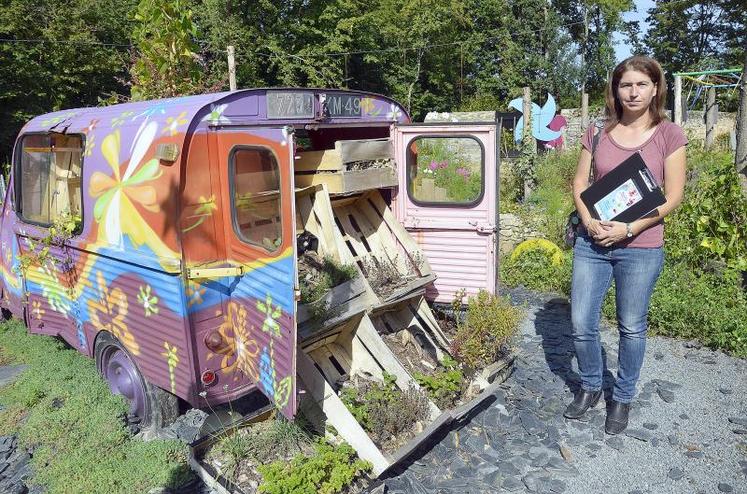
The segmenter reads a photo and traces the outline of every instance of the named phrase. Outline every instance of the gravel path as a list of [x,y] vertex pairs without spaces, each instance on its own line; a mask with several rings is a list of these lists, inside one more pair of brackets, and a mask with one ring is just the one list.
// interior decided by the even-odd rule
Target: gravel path
[[[562,412],[578,386],[577,368],[570,336],[570,315],[567,300],[515,290],[510,293],[514,301],[527,305],[527,316],[520,328],[520,353],[515,370],[491,403],[460,428],[453,430],[403,472],[385,482],[387,493],[474,493],[486,492],[591,493],[747,493],[747,362],[690,343],[659,337],[649,338],[647,353],[628,429],[621,437],[604,434],[605,409],[600,404],[581,421],[564,420]],[[617,330],[608,326],[601,333],[609,371],[605,377],[608,400],[617,362]]]

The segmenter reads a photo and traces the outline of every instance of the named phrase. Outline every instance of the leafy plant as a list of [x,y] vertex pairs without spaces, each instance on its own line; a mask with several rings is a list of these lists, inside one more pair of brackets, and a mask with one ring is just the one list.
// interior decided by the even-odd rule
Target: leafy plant
[[666,243],[667,253],[674,259],[680,260],[695,268],[710,269],[715,262],[733,269],[747,271],[747,200],[742,194],[739,177],[733,165],[733,155],[729,153],[709,153],[694,149],[687,158],[693,167],[686,188],[684,201],[680,208],[666,219]]
[[376,381],[362,380],[359,387],[352,385],[344,387],[339,395],[341,399],[364,429],[371,434],[375,441],[381,441],[409,430],[415,422],[425,419],[429,414],[428,400],[423,392],[414,388],[402,391],[396,386],[396,377],[384,372],[382,384]]
[[358,275],[358,271],[354,265],[346,265],[337,263],[332,257],[324,257],[319,275],[308,283],[302,283],[300,288],[301,292],[301,303],[311,303],[317,301],[328,293],[330,289],[338,285],[354,278]]
[[453,405],[459,397],[465,384],[464,376],[458,362],[446,354],[441,362],[441,367],[432,375],[417,373],[413,376],[418,383],[427,391],[429,395],[440,408],[447,408]]
[[464,321],[459,323],[457,331],[452,344],[452,355],[472,369],[482,368],[494,362],[504,350],[510,339],[516,332],[521,315],[520,310],[512,306],[505,298],[490,293],[484,290],[480,290],[477,295],[469,298],[466,316]]
[[[18,256],[19,263],[18,268],[21,273],[25,276],[30,266],[43,266],[50,260],[49,255],[50,248],[53,246],[64,247],[69,239],[79,230],[81,222],[80,215],[72,214],[67,210],[56,217],[47,231],[47,234],[37,241],[27,236],[28,250]],[[71,267],[72,259],[68,256],[64,259],[55,259],[60,265],[66,273]]]
[[[551,292],[558,292],[566,295],[570,295],[572,260],[572,252],[561,252],[559,248],[547,241],[541,242],[526,241],[518,254],[512,254],[503,258],[500,267],[500,274],[502,282],[509,286],[517,286],[522,285],[527,288],[540,291]],[[548,249],[547,245],[551,245],[555,248]]]
[[335,446],[328,443],[321,438],[314,446],[315,454],[308,457],[302,454],[297,455],[289,462],[279,461],[257,467],[264,479],[257,490],[261,493],[272,494],[332,494],[339,493],[359,475],[370,470],[373,466],[368,462],[355,458],[355,452],[352,447],[345,443]]

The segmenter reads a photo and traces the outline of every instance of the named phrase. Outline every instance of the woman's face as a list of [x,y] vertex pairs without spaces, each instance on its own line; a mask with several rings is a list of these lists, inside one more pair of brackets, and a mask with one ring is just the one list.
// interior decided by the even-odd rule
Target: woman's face
[[627,70],[623,74],[619,82],[617,93],[618,99],[623,108],[623,111],[638,113],[648,109],[657,92],[656,86],[647,74],[634,70]]

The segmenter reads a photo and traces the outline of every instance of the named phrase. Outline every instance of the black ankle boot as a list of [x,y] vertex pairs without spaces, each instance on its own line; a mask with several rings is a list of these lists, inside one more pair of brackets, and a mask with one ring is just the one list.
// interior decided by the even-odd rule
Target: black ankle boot
[[584,415],[588,409],[596,406],[603,393],[601,389],[593,392],[581,389],[574,399],[572,403],[568,405],[564,413],[564,417],[572,419],[577,419]]
[[628,425],[630,405],[629,403],[623,403],[613,400],[608,411],[605,423],[605,430],[607,434],[614,435],[618,434],[624,431]]

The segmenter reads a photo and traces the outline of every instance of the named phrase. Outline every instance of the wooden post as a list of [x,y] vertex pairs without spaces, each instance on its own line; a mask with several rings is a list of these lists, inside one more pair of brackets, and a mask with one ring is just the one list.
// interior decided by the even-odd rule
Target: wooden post
[[588,105],[589,97],[588,93],[582,93],[581,112],[581,124],[582,130],[586,130],[589,125],[589,116]]
[[673,108],[674,123],[681,126],[683,122],[682,117],[682,102],[681,98],[682,86],[681,76],[676,75],[674,79],[674,110]]
[[[735,128],[736,138],[735,167],[740,176],[743,196],[747,199],[747,51],[745,51],[745,58],[739,86],[740,97],[736,124]],[[747,286],[747,280],[743,285]]]
[[[522,145],[524,146],[528,146],[529,156],[523,156],[522,159],[527,159],[533,162],[526,165],[530,168],[534,168],[533,157],[536,153],[536,143],[533,138],[532,131],[533,122],[532,121],[532,115],[531,92],[529,87],[523,87],[523,104],[522,108],[524,121]],[[523,197],[526,199],[531,194],[533,185],[527,175],[524,178],[524,193]],[[524,172],[529,173],[529,169]]]
[[235,60],[234,53],[234,46],[230,45],[227,48],[228,61],[229,79],[229,87],[231,91],[235,91],[237,89],[236,78]]
[[522,110],[524,119],[523,138],[526,139],[532,137],[531,105],[531,92],[529,87],[523,87],[523,105]]
[[705,144],[705,149],[708,150],[713,146],[715,134],[715,129],[718,116],[718,108],[716,104],[716,90],[712,87],[708,87],[705,106],[705,125],[706,129]]

